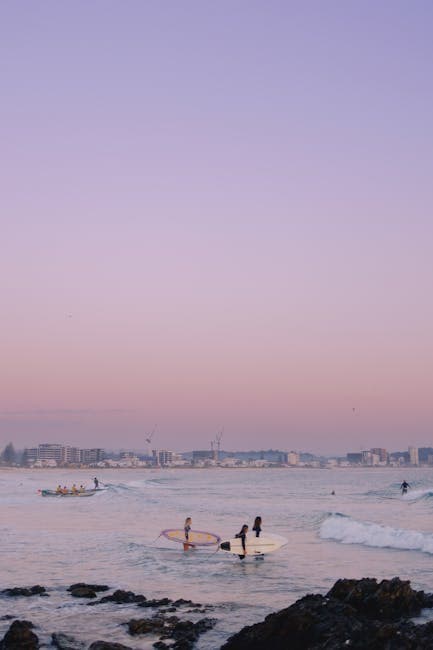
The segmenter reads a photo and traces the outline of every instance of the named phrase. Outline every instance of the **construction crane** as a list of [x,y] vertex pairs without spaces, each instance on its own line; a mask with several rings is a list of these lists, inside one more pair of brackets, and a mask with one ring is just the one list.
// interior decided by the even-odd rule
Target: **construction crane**
[[148,445],[148,453],[149,457],[151,455],[151,451],[150,447],[152,439],[155,433],[157,426],[156,424],[148,436],[145,439],[145,440]]
[[220,451],[222,435],[223,435],[224,427],[216,434],[215,440],[211,443],[212,445],[213,457],[216,462],[220,461],[219,460]]

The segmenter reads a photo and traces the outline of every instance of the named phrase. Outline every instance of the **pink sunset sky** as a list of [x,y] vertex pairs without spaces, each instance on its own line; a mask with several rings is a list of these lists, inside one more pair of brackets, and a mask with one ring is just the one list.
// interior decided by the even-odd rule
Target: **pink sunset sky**
[[155,446],[179,450],[206,448],[223,426],[223,449],[277,448],[337,454],[377,446],[399,451],[410,445],[433,446],[433,267],[433,39],[433,5],[429,2],[254,1],[185,2],[76,0],[72,2],[5,0],[0,6],[1,90],[1,273],[0,448],[11,440],[17,448],[41,442],[62,442],[74,445],[145,449],[145,435],[157,424]]

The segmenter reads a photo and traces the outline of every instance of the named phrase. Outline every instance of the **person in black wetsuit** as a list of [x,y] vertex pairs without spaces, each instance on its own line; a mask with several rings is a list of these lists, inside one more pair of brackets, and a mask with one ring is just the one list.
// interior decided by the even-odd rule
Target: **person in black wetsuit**
[[94,489],[98,489],[99,485],[99,482],[97,478],[96,477],[92,480],[94,480]]
[[257,516],[254,521],[254,524],[252,529],[255,533],[256,538],[258,538],[260,535],[262,528],[261,530],[262,518],[259,516]]
[[406,494],[407,493],[407,489],[411,486],[405,481],[404,480],[400,487],[402,494]]
[[238,555],[240,559],[244,559],[247,553],[246,542],[246,537],[249,527],[245,523],[242,527],[241,531],[237,534],[235,536],[236,538],[240,538],[241,540],[242,548],[244,553],[242,555]]

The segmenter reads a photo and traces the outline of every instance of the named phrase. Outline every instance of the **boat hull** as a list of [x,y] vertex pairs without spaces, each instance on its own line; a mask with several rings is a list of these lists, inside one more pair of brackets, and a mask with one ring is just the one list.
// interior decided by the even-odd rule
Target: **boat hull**
[[71,498],[80,497],[89,497],[94,495],[99,490],[87,490],[82,492],[78,492],[72,493],[71,492],[65,493],[59,493],[53,490],[42,489],[40,492],[41,496],[48,497],[56,497],[60,498],[73,497]]

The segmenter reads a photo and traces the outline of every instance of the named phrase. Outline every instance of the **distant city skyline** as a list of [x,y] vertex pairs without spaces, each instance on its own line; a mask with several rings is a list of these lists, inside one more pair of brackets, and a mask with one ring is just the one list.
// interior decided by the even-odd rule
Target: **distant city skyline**
[[430,445],[433,440],[433,342],[432,256],[433,80],[432,4],[420,0],[413,3],[269,2],[127,2],[24,3],[7,0],[0,5],[2,103],[0,107],[3,169],[0,287],[1,302],[0,445],[29,446],[39,441],[110,447],[121,437],[124,447],[138,448],[157,422],[158,447],[188,449],[203,447],[224,426],[223,445],[233,449],[280,447],[330,454],[379,446],[393,449]]

